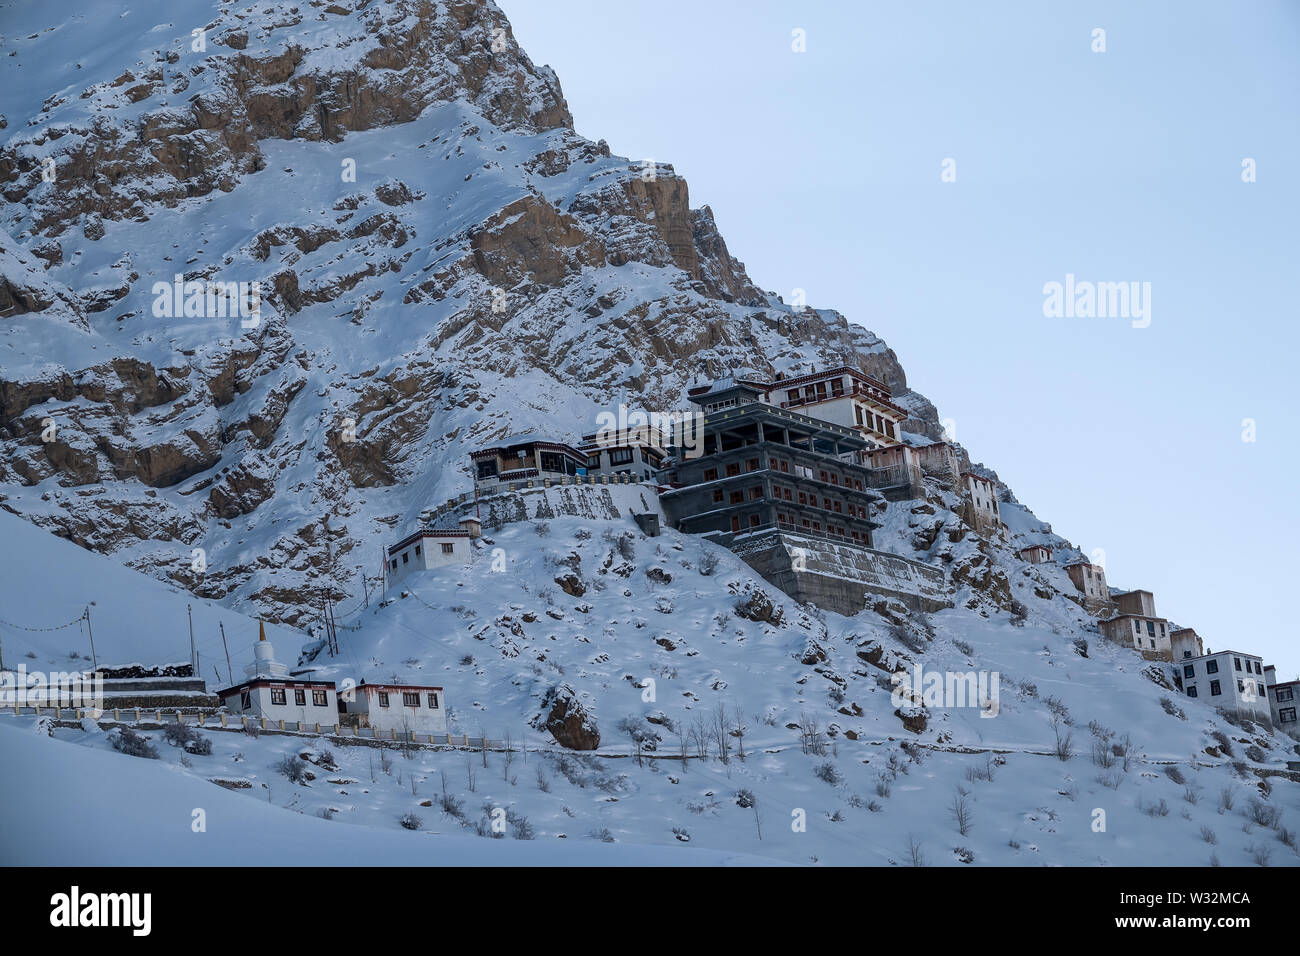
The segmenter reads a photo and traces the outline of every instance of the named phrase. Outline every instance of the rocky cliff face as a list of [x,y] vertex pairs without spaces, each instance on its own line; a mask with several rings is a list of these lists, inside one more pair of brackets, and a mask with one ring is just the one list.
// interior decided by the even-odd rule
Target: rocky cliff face
[[[517,47],[503,14],[490,2],[233,3],[153,0],[125,15],[77,11],[56,31],[49,9],[15,13],[13,55],[2,58],[0,169],[0,316],[4,319],[0,387],[0,504],[56,533],[204,594],[257,605],[265,614],[308,622],[302,594],[358,597],[379,569],[379,549],[430,504],[469,488],[465,452],[477,443],[533,427],[573,439],[594,427],[593,412],[623,402],[655,411],[682,408],[693,381],[746,368],[763,375],[847,362],[889,383],[913,417],[910,430],[938,435],[937,416],[882,340],[831,310],[794,310],[756,286],[725,244],[708,206],[692,208],[687,184],[666,164],[649,171],[576,134],[556,77]],[[237,317],[235,300],[178,309],[154,288],[155,284],[257,282],[261,311]]]

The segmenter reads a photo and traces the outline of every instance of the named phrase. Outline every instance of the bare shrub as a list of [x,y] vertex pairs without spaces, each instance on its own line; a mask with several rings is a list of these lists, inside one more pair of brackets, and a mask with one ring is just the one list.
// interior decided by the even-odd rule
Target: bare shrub
[[909,833],[907,837],[907,851],[909,863],[913,867],[924,867],[926,864],[922,849],[922,845]]
[[1165,800],[1161,798],[1156,803],[1147,805],[1139,804],[1140,809],[1148,816],[1157,817],[1167,816],[1169,812],[1169,808]]
[[831,785],[838,785],[843,779],[842,775],[832,762],[826,761],[817,766],[814,773],[817,778]]
[[1115,755],[1108,745],[1103,740],[1094,740],[1092,747],[1092,760],[1095,765],[1104,769],[1108,769],[1114,765],[1117,759]]
[[1214,830],[1207,826],[1201,826],[1200,831],[1201,838],[1206,844],[1213,845],[1217,845],[1218,841],[1217,836]]
[[1061,761],[1069,761],[1074,755],[1072,733],[1067,730],[1063,730],[1061,722],[1057,719],[1053,719],[1053,728],[1055,736],[1054,754]]
[[159,755],[155,747],[144,737],[128,727],[121,727],[110,739],[111,744],[115,750],[127,755],[148,759],[159,759]]
[[1175,784],[1182,785],[1186,784],[1186,777],[1177,765],[1169,765],[1164,768],[1164,772],[1169,779]]
[[404,829],[411,830],[420,830],[423,826],[423,821],[419,816],[409,811],[399,819],[399,823]]
[[964,836],[969,834],[973,821],[973,813],[969,799],[969,792],[959,786],[955,790],[949,809],[960,834]]
[[1278,808],[1258,799],[1252,798],[1248,806],[1247,813],[1248,818],[1258,825],[1272,829],[1280,823],[1280,812]]
[[307,763],[296,755],[285,755],[276,766],[276,770],[294,784],[300,784],[307,782]]

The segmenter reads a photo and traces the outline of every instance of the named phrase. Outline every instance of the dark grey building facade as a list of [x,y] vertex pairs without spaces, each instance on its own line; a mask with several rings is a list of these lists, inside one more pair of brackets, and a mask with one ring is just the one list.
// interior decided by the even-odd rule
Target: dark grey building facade
[[760,401],[761,390],[742,382],[728,381],[690,398],[705,409],[701,456],[681,458],[678,448],[659,479],[670,488],[660,495],[666,514],[680,532],[708,535],[728,547],[737,538],[774,528],[866,547],[871,546],[872,508],[883,497],[871,488],[871,470],[854,460],[868,445],[856,430],[789,411]]

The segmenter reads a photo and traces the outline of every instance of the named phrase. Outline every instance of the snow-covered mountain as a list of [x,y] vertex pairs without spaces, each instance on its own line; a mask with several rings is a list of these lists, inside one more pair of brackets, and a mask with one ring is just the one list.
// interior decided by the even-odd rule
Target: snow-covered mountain
[[[525,741],[530,765],[424,750],[376,772],[370,747],[341,748],[326,760],[319,740],[212,732],[212,754],[189,757],[155,739],[164,760],[283,808],[391,831],[405,812],[422,816],[421,829],[474,832],[491,807],[506,807],[539,838],[625,843],[716,850],[790,862],[909,863],[915,851],[929,863],[1089,864],[1298,862],[1286,816],[1300,805],[1293,741],[1180,697],[1163,666],[1103,641],[1060,565],[1027,565],[1014,552],[1030,542],[1073,548],[1000,487],[1005,533],[979,535],[962,520],[959,497],[932,480],[923,497],[884,506],[876,546],[944,570],[955,606],[924,616],[885,599],[851,618],[793,603],[726,550],[674,531],[647,539],[628,518],[561,515],[491,528],[472,565],[416,574],[387,605],[376,600],[380,549],[412,528],[423,510],[469,488],[468,449],[531,428],[574,440],[620,402],[651,410],[681,409],[692,382],[748,370],[759,376],[848,363],[890,384],[914,434],[938,436],[938,416],[881,339],[828,309],[796,309],[756,285],[669,165],[647,169],[575,134],[556,76],[528,60],[491,2],[228,3],[211,0],[142,0],[123,10],[100,5],[2,3],[6,56],[0,56],[0,508],[5,541],[0,607],[6,664],[74,668],[74,632],[17,629],[73,622],[90,605],[101,660],[184,660],[191,603],[203,671],[223,672],[218,621],[241,665],[262,614],[281,653],[322,678],[427,679],[445,686],[453,730]],[[891,675],[916,668],[999,675],[997,719],[971,708],[898,706]],[[186,315],[166,289],[176,277],[263,284],[258,317]],[[69,744],[108,752],[111,736],[92,725],[56,728],[48,759],[69,774]],[[331,658],[313,634],[323,596],[339,602],[340,655]],[[334,769],[292,784],[276,768],[297,752]],[[0,746],[15,767],[39,767],[42,753],[5,730]],[[87,757],[130,778],[150,765],[116,753]],[[459,816],[439,805],[443,776]]]
[[[756,288],[720,236],[708,207],[691,209],[687,186],[667,164],[649,171],[575,134],[556,78],[517,47],[502,13],[492,3],[236,4],[190,1],[141,3],[122,13],[105,7],[9,5],[0,110],[8,126],[0,153],[4,336],[0,352],[0,504],[56,533],[210,597],[229,597],[287,621],[303,621],[302,588],[328,589],[339,598],[361,593],[362,570],[377,573],[378,548],[409,528],[423,508],[468,489],[467,449],[533,427],[575,440],[620,401],[648,410],[679,410],[692,380],[748,367],[763,373],[848,362],[888,382],[915,416],[912,431],[937,433],[936,415],[882,341],[832,311],[795,310]],[[154,284],[186,279],[264,283],[261,321],[154,315]],[[193,571],[192,549],[204,549],[206,570]]]

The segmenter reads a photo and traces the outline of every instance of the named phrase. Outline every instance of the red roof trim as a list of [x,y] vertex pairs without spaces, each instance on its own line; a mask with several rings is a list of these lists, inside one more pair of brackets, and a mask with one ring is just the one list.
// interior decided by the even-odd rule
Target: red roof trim
[[216,695],[223,698],[256,687],[278,687],[282,686],[288,689],[317,689],[336,690],[336,684],[331,681],[305,681],[289,678],[284,679],[259,677],[225,689],[217,690]]

